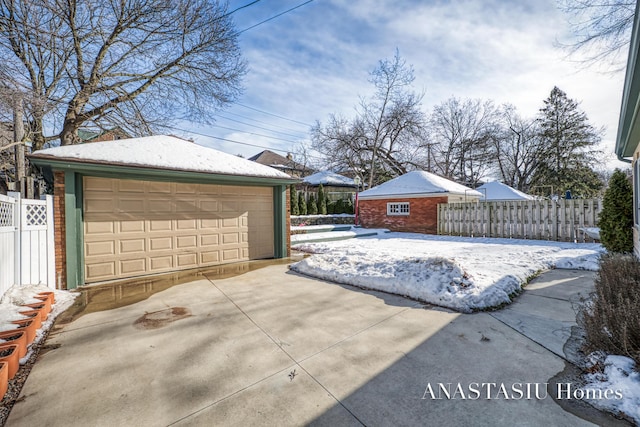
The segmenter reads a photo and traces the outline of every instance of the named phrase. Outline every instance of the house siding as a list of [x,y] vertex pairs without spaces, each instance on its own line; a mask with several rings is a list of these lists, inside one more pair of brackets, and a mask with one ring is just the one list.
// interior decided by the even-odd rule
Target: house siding
[[[634,253],[636,257],[640,258],[640,233],[639,226],[635,224],[640,222],[640,218],[636,218],[636,215],[638,215],[638,206],[636,205],[640,199],[640,194],[637,194],[637,190],[638,190],[634,184],[634,218],[633,235]],[[636,176],[637,167],[636,163],[640,161],[640,145],[639,143],[635,150],[633,157],[632,169],[633,173],[633,182],[635,183],[639,181],[640,177]]]
[[56,171],[54,174],[54,194],[53,198],[54,212],[54,241],[55,249],[56,279],[62,289],[67,289],[66,249],[66,236],[65,213],[65,172]]
[[[359,200],[359,217],[361,225],[366,228],[386,228],[392,231],[411,232],[430,234],[437,234],[437,204],[449,202],[447,196],[440,196],[436,197],[410,198],[401,198],[370,200]],[[387,203],[400,203],[403,202],[410,202],[410,211],[409,215],[404,215],[392,216],[387,215]]]

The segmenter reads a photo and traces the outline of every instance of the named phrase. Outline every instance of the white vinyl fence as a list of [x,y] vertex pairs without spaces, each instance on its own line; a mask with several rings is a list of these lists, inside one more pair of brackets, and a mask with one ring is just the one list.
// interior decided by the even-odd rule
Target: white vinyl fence
[[55,256],[53,232],[53,198],[47,195],[44,200],[21,199],[19,193],[9,193],[8,197],[0,194],[0,296],[13,285],[42,284],[55,289]]
[[593,242],[591,238],[584,233],[585,228],[596,227],[599,214],[602,208],[602,201],[598,199],[562,199],[557,201],[546,200],[458,203],[438,204],[438,234],[467,236],[509,238],[582,242]]

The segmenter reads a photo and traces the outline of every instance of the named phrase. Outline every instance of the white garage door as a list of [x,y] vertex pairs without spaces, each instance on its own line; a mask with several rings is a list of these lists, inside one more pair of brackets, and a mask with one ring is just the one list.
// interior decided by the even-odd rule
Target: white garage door
[[176,183],[85,177],[83,182],[84,204],[84,271],[86,283],[249,260],[274,257],[273,190],[269,187],[255,187]]

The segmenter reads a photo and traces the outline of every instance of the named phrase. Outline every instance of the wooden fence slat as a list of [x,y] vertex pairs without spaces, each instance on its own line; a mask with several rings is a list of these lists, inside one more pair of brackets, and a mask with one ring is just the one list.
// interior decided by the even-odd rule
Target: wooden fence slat
[[438,205],[438,233],[447,235],[476,236],[583,242],[594,241],[579,230],[588,227],[597,227],[597,220],[602,207],[601,199],[572,199],[559,201],[545,200],[485,202],[450,203]]

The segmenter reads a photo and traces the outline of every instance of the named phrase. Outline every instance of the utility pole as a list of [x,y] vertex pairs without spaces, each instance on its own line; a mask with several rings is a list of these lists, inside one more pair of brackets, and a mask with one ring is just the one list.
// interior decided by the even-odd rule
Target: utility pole
[[15,191],[20,192],[23,198],[27,198],[26,185],[25,155],[24,134],[23,107],[22,98],[16,92],[16,96],[14,104],[14,122],[13,126],[14,134],[14,141],[16,144],[14,149],[15,153],[15,176],[16,186]]

